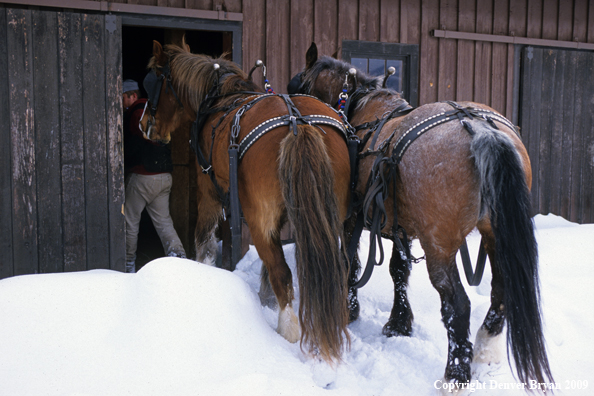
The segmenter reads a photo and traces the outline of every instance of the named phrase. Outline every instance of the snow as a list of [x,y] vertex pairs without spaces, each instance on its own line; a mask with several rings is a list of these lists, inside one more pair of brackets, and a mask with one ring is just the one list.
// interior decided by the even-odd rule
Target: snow
[[[304,354],[297,344],[290,344],[275,332],[278,312],[261,305],[258,296],[261,261],[253,246],[232,273],[184,259],[162,258],[149,263],[136,274],[99,270],[75,273],[28,275],[0,280],[0,395],[14,396],[39,395],[336,395],[434,395],[438,393],[446,362],[447,338],[439,313],[439,296],[430,284],[424,261],[414,265],[410,280],[409,295],[415,318],[412,337],[385,338],[380,332],[391,310],[393,288],[386,264],[376,268],[370,281],[359,293],[361,308],[360,318],[349,326],[352,343],[341,364],[333,367]],[[537,215],[535,221],[539,245],[542,305],[549,356],[559,395],[590,395],[594,386],[594,343],[590,336],[594,323],[594,311],[590,305],[594,299],[594,224],[579,225],[553,215]],[[526,391],[515,389],[518,385],[504,355],[500,365],[477,364],[475,386],[466,392],[478,395],[525,395]],[[490,271],[487,267],[481,286],[465,288],[472,302],[471,335],[473,341],[489,306]],[[480,235],[473,233],[468,238],[472,258],[476,257]],[[294,245],[284,246],[289,265],[294,266]],[[415,240],[412,254],[422,257],[422,251]],[[367,240],[364,234],[362,251]]]

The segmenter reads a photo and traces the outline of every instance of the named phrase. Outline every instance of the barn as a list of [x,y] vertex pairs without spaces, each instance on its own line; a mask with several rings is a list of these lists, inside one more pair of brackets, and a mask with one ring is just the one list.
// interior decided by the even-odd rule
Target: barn
[[[289,78],[304,67],[304,55],[312,40],[324,54],[334,54],[372,73],[381,73],[392,64],[397,69],[394,85],[414,106],[444,100],[469,100],[488,104],[519,125],[531,158],[534,176],[532,201],[535,213],[553,213],[579,223],[594,223],[593,195],[594,183],[594,0],[117,0],[113,2],[85,0],[14,0],[0,2],[0,85],[0,278],[23,274],[103,269],[124,270],[125,247],[121,87],[124,78],[143,79],[154,39],[163,43],[178,42],[184,33],[193,51],[217,56],[226,52],[247,71],[257,59],[263,60],[275,92],[285,92]],[[195,219],[195,173],[193,152],[189,149],[187,136],[181,132],[173,139],[174,185],[171,197],[172,218],[187,251],[191,252]],[[143,223],[139,258],[147,261],[160,255],[149,219]]]

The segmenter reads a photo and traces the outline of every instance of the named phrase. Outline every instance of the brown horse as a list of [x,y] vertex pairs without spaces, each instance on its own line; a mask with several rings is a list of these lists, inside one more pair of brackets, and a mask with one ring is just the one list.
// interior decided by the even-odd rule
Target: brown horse
[[[398,93],[382,87],[382,77],[372,77],[358,70],[355,76],[349,77],[350,64],[325,56],[318,58],[317,47],[313,43],[306,55],[306,69],[291,80],[288,90],[315,96],[332,105],[338,103],[343,85],[352,100],[348,105],[348,119],[353,126],[361,125],[358,132],[362,142],[369,129],[385,120],[377,138],[371,136],[360,150],[358,194],[369,197],[368,182],[376,156],[394,165],[394,178],[387,190],[385,208],[387,213],[382,235],[396,241],[393,225],[393,201],[396,196],[397,223],[405,229],[409,241],[417,237],[425,253],[427,267],[432,284],[440,295],[442,319],[448,334],[448,358],[445,373],[445,380],[465,383],[471,379],[471,363],[490,362],[500,359],[490,352],[497,336],[501,334],[506,320],[508,349],[514,357],[518,378],[523,381],[534,379],[541,383],[552,378],[545,349],[540,313],[537,249],[531,216],[529,193],[531,182],[531,169],[527,152],[511,123],[487,106],[472,102],[427,104],[411,111]],[[467,234],[475,228],[479,230],[492,267],[491,306],[477,336],[475,352],[469,336],[470,302],[461,283],[455,260],[457,252]],[[390,273],[394,282],[394,305],[383,333],[388,336],[411,334],[413,315],[407,298],[406,289],[411,268],[395,248],[390,261]],[[423,120],[437,120],[440,114],[453,114],[454,121],[448,121],[420,131],[416,125],[429,125]],[[401,158],[394,148],[409,132],[420,135],[417,139],[404,146],[406,150]],[[404,113],[398,114],[394,109],[405,109]],[[358,276],[354,266],[351,278]]]
[[[301,341],[301,346],[330,362],[339,360],[344,345],[348,345],[347,272],[340,243],[349,201],[350,166],[343,125],[333,109],[315,98],[300,96],[291,98],[287,95],[264,94],[237,65],[223,58],[215,59],[202,55],[192,54],[187,46],[161,45],[155,40],[149,66],[151,70],[145,81],[152,115],[146,110],[140,124],[152,140],[168,141],[175,129],[195,127],[198,135],[192,138],[198,158],[198,204],[196,233],[197,261],[212,262],[216,227],[229,208],[225,205],[233,178],[229,152],[232,147],[239,148],[240,161],[237,169],[238,195],[244,217],[259,255],[269,275],[269,280],[279,305],[278,333],[291,342]],[[280,230],[288,220],[294,230],[296,249],[296,264],[300,289],[299,324],[292,307],[293,289],[291,272],[285,260],[280,238]]]

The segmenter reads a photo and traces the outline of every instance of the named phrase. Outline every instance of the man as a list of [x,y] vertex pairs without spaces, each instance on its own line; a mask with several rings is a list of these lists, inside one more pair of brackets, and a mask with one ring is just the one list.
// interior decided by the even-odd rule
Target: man
[[171,173],[173,169],[170,148],[166,145],[150,141],[145,139],[139,125],[146,102],[141,96],[137,82],[133,80],[125,80],[123,86],[124,124],[124,164],[126,179],[125,215],[126,221],[126,272],[135,273],[135,265],[139,226],[142,210],[146,209],[160,238],[165,252],[167,256],[186,258],[185,251],[173,225],[169,210],[169,196],[171,191],[172,181]]

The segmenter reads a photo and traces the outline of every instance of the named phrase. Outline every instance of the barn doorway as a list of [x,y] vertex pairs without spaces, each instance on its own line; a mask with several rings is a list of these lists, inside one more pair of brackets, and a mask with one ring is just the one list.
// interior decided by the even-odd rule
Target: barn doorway
[[[143,95],[146,97],[142,82],[147,73],[146,66],[152,54],[153,40],[157,40],[162,44],[181,44],[182,37],[184,36],[193,53],[200,53],[212,56],[220,56],[223,52],[232,52],[232,33],[221,31],[196,30],[143,26],[130,26],[122,25],[122,80],[131,79],[138,81]],[[194,230],[196,222],[196,176],[194,164],[194,154],[189,145],[189,131],[181,130],[172,135],[171,148],[174,167],[173,174],[173,185],[170,197],[170,212],[177,232],[189,257],[195,257],[194,236]],[[136,266],[137,270],[150,261],[165,255],[163,248],[148,213],[144,209],[141,220],[138,243]]]

